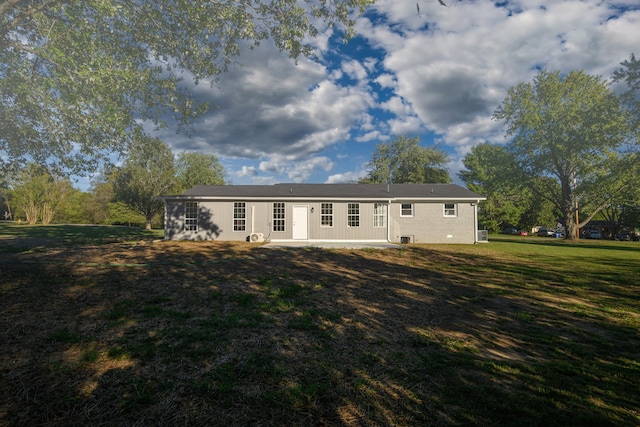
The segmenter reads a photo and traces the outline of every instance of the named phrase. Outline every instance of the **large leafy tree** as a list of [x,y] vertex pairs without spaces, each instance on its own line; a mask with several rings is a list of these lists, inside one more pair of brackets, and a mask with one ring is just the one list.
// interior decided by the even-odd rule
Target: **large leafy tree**
[[94,223],[94,221],[91,208],[96,204],[92,194],[71,187],[64,202],[56,215],[56,221],[71,224],[89,224]]
[[29,160],[74,172],[95,170],[97,163],[113,152],[124,152],[142,123],[187,125],[207,107],[198,104],[181,83],[184,70],[197,82],[207,78],[214,80],[223,73],[243,48],[253,48],[265,39],[271,39],[294,59],[312,52],[304,37],[317,35],[317,24],[344,25],[348,37],[353,32],[352,10],[362,10],[374,0],[286,0],[280,1],[250,0],[185,1],[181,0],[5,0],[0,3],[0,160],[20,165]]
[[139,134],[123,166],[113,173],[113,188],[115,200],[122,202],[135,212],[145,217],[146,229],[151,229],[153,217],[161,212],[163,208],[162,203],[156,198],[171,191],[175,188],[174,160],[172,152],[166,144],[157,138],[152,138]]
[[92,197],[92,203],[86,207],[94,223],[101,224],[105,224],[112,223],[109,213],[109,205],[114,199],[114,195],[113,182],[115,178],[117,170],[115,167],[104,167],[102,172],[92,179],[89,191]]
[[11,200],[13,193],[10,185],[8,179],[4,176],[0,176],[0,219],[4,220],[9,218],[13,216],[12,209],[12,200]]
[[449,159],[447,153],[435,147],[425,147],[420,145],[419,137],[410,138],[402,135],[394,138],[391,142],[378,144],[368,164],[369,171],[367,176],[359,182],[364,183],[449,183],[451,179],[446,166]]
[[557,220],[557,214],[550,203],[540,198],[525,185],[526,178],[517,166],[512,154],[504,146],[482,143],[472,148],[470,153],[466,155],[463,161],[465,169],[459,172],[458,176],[470,190],[486,196],[487,200],[479,206],[478,217],[480,225],[490,231],[495,232],[508,226],[513,226],[527,230],[536,225],[555,224]]
[[523,195],[516,175],[517,171],[511,174],[508,167],[513,164],[513,159],[503,146],[493,145],[484,143],[473,147],[470,153],[465,156],[463,163],[466,169],[459,172],[459,177],[464,183],[468,189],[484,196],[488,199],[479,206],[478,219],[482,227],[494,232],[507,225],[517,225],[524,210]]
[[[629,59],[622,62],[620,68],[614,72],[612,81],[617,82],[622,82],[626,84],[627,90],[622,94],[621,98],[625,106],[630,112],[629,117],[633,124],[633,128],[640,133],[640,60],[636,58],[634,54],[631,54]],[[635,138],[639,137],[636,133]]]
[[36,224],[39,219],[46,225],[51,223],[73,189],[69,180],[53,174],[44,167],[33,163],[24,166],[18,174],[16,179],[13,184],[13,195],[15,199],[15,204],[21,214],[22,213],[29,224]]
[[[620,68],[614,72],[613,81],[625,83],[627,89],[621,96],[624,106],[629,113],[630,126],[634,133],[632,137],[637,147],[640,136],[640,60],[636,58],[634,54],[631,54],[629,59],[622,62]],[[640,156],[637,151],[629,155],[637,168],[631,170],[630,177],[635,176],[635,181],[630,184],[623,195],[622,193],[616,203],[612,203],[613,209],[621,211],[619,217],[621,226],[633,228],[640,227],[640,170],[638,170],[640,163]]]
[[184,152],[179,154],[176,160],[176,177],[178,185],[178,191],[184,191],[191,188],[196,185],[221,185],[225,184],[225,173],[224,168],[215,155],[195,152]]
[[[530,230],[540,226],[555,227],[561,217],[561,213],[557,208],[555,204],[551,202],[549,198],[531,190],[531,188],[525,185],[522,189],[525,202],[525,208],[520,217],[518,224],[519,229]],[[557,181],[552,178],[546,177],[541,179],[552,181],[553,185],[558,188]]]
[[[526,182],[533,192],[553,203],[561,213],[567,229],[567,238],[577,238],[577,229],[583,226],[610,202],[611,198],[628,186],[633,175],[633,157],[623,152],[631,148],[629,142],[630,132],[628,116],[617,97],[600,77],[589,75],[581,71],[574,71],[564,76],[559,72],[549,72],[542,70],[531,83],[523,83],[511,88],[502,104],[494,113],[493,118],[505,122],[507,135],[512,138],[508,145],[517,166],[527,178]],[[589,214],[576,220],[578,209],[583,210]]]

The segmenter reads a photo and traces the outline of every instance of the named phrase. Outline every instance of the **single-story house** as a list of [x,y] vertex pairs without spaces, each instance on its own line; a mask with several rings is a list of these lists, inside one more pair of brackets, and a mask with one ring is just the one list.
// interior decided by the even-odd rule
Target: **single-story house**
[[249,241],[257,242],[316,241],[422,243],[455,243],[470,244],[478,242],[477,221],[477,205],[486,198],[455,184],[283,184],[270,185],[240,185],[196,186],[183,194],[159,197],[165,204],[164,223],[165,240],[202,240]]

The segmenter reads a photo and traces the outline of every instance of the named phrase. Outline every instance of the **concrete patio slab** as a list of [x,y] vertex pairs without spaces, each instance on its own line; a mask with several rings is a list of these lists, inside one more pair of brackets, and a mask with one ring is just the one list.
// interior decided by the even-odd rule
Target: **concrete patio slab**
[[312,248],[335,249],[363,249],[367,248],[380,249],[402,248],[404,246],[388,242],[349,242],[327,241],[291,241],[289,242],[270,242],[262,246],[265,248]]

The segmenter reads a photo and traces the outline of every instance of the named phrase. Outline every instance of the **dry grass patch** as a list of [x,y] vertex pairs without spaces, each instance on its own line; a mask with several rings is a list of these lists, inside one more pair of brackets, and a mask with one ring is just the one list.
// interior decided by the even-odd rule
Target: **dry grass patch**
[[[263,249],[249,244],[214,242],[137,242],[7,253],[0,264],[1,317],[0,333],[3,349],[0,359],[0,425],[333,425],[356,426],[393,425],[545,425],[551,422],[567,425],[638,425],[637,404],[640,379],[637,284],[620,287],[600,270],[588,270],[581,281],[572,276],[571,291],[564,287],[570,256],[542,271],[536,261],[498,244],[471,246],[409,246],[400,250]],[[627,283],[633,281],[633,263],[620,254],[621,267],[616,274]]]

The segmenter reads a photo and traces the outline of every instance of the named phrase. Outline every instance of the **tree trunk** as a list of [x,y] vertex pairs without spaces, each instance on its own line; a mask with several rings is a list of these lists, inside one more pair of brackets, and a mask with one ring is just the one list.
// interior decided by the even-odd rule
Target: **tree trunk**
[[49,202],[44,202],[42,206],[42,224],[45,225],[49,225],[52,221],[55,214],[55,211]]
[[30,200],[24,209],[27,222],[31,225],[35,225],[37,222],[39,214],[39,210],[38,207],[35,202],[34,202]]
[[579,231],[578,224],[576,224],[575,219],[572,212],[565,216],[565,224],[566,222],[565,230],[566,236],[565,234],[565,239],[570,240],[579,240]]
[[562,202],[561,206],[565,224],[565,239],[570,240],[579,240],[578,229],[578,225],[575,219],[575,217],[577,210],[575,203],[575,195],[571,188],[570,177],[561,180],[562,192]]

